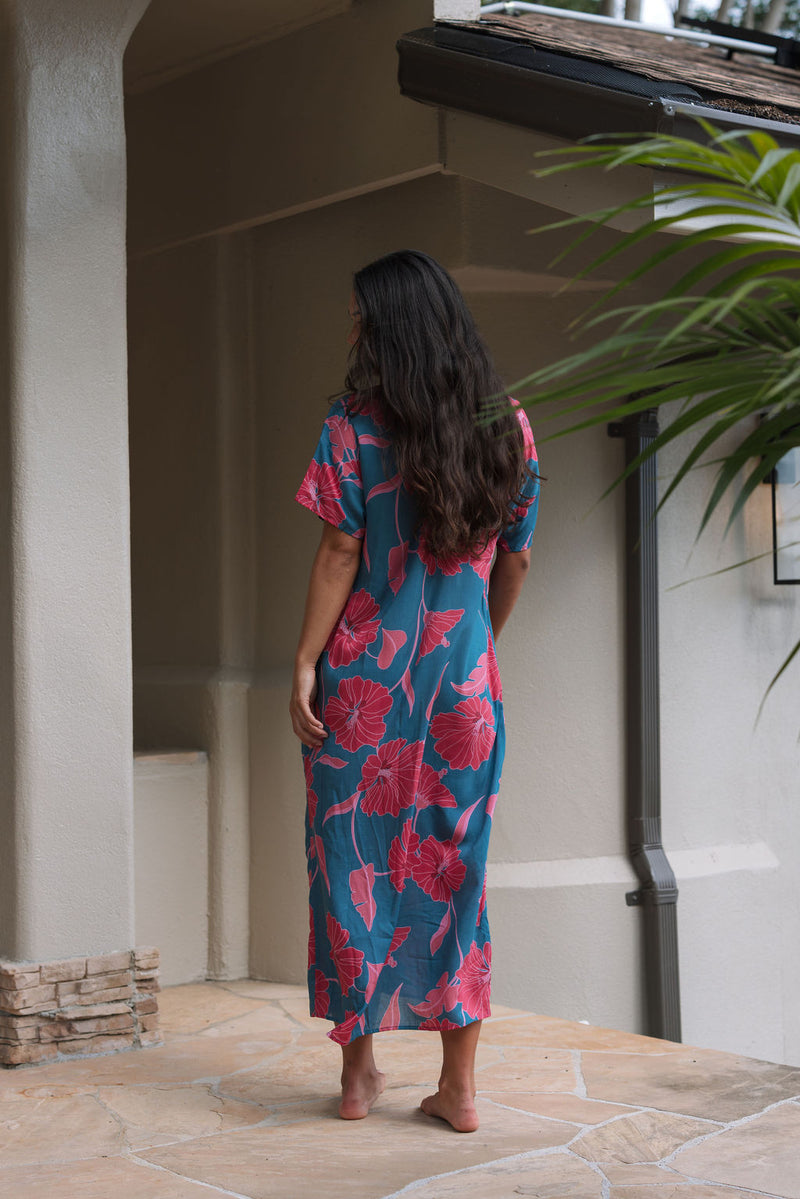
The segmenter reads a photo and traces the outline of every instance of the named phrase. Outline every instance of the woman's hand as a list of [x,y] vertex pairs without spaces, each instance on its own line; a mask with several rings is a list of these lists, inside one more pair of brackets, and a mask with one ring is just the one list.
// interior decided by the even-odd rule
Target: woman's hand
[[313,706],[317,688],[315,666],[346,604],[360,564],[362,548],[362,541],[325,522],[311,573],[302,628],[295,660],[295,667],[289,711],[295,733],[304,745],[313,749],[321,746],[328,733],[314,713]]
[[316,696],[317,686],[315,667],[307,663],[296,663],[289,709],[294,732],[304,745],[312,749],[320,747],[327,736],[324,726],[314,714],[313,705]]

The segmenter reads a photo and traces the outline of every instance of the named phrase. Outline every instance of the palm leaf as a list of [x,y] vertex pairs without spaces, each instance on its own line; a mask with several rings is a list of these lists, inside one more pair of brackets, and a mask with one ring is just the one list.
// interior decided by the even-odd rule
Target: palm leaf
[[[692,432],[694,436],[659,501],[659,509],[685,480],[716,451],[714,483],[697,531],[705,529],[725,495],[732,495],[726,532],[752,494],[788,450],[800,444],[800,152],[779,146],[769,134],[745,129],[721,132],[701,119],[707,142],[667,136],[599,135],[578,146],[546,153],[550,163],[533,171],[539,177],[588,167],[608,171],[624,166],[640,166],[681,175],[657,192],[655,206],[653,191],[585,216],[567,217],[530,232],[577,229],[577,238],[553,260],[559,263],[602,224],[626,214],[638,214],[639,224],[575,273],[574,279],[586,278],[628,252],[645,248],[644,258],[602,296],[572,325],[572,336],[591,340],[561,360],[544,365],[516,383],[512,393],[526,408],[549,406],[541,420],[561,423],[548,437],[560,437],[678,400],[669,422],[612,484],[609,491],[661,449]],[[655,271],[688,255],[692,260],[658,301],[615,306],[609,302]],[[484,420],[507,403],[501,396],[486,401]],[[767,694],[800,650],[798,643],[770,683]],[[741,428],[741,437],[732,450],[727,447],[732,430]]]

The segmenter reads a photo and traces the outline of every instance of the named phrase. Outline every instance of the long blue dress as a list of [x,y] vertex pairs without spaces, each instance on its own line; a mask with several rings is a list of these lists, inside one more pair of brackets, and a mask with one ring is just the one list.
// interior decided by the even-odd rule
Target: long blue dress
[[[340,1044],[381,1029],[453,1029],[490,1015],[491,950],[485,884],[488,841],[504,755],[502,694],[488,609],[488,580],[494,553],[528,549],[538,513],[538,480],[531,479],[509,524],[480,557],[437,562],[415,534],[416,506],[396,471],[390,440],[376,407],[353,414],[346,399],[334,403],[296,499],[319,517],[363,541],[362,559],[348,602],[318,662],[317,711],[329,734],[321,748],[302,751],[307,786],[306,839],[310,891],[309,976],[310,1013],[335,1022],[328,1035]],[[536,468],[536,452],[525,412],[518,407],[530,467]]]

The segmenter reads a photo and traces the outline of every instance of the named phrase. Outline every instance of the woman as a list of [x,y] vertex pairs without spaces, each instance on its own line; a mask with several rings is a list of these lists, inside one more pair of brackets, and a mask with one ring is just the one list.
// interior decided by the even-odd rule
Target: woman
[[488,428],[476,421],[483,398],[503,391],[456,284],[433,259],[416,251],[401,251],[381,258],[354,275],[348,395],[333,405],[297,499],[326,522],[312,570],[289,711],[303,750],[308,796],[306,836],[310,884],[309,990],[312,1014],[334,1021],[330,1037],[342,1045],[342,1118],[363,1118],[386,1083],[373,1058],[372,1033],[405,1027],[440,1031],[444,1060],[437,1093],[423,1100],[422,1109],[462,1131],[476,1130],[474,1060],[482,1019],[489,1015],[491,949],[485,903],[485,871],[490,824],[505,750],[501,689],[493,644],[519,596],[528,565],[538,497],[535,448],[524,411],[506,408]]

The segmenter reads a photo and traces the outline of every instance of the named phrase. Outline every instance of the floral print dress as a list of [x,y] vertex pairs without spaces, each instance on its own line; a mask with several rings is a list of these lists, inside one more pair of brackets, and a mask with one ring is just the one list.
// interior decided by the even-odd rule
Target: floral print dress
[[[416,509],[395,468],[390,439],[375,408],[351,414],[344,399],[333,404],[296,500],[320,517],[363,542],[361,562],[348,602],[318,662],[317,711],[329,734],[320,749],[302,748],[307,789],[306,842],[310,891],[308,978],[311,1014],[334,1021],[329,1036],[341,1045],[367,1033],[405,1028],[438,1030],[460,1027],[490,1015],[491,944],[486,909],[486,862],[491,820],[505,751],[501,688],[488,609],[488,581],[494,553],[529,548],[537,514],[539,481],[532,479],[508,526],[480,557],[438,562],[415,534]],[[536,467],[536,453],[527,417],[518,407],[530,467]]]

